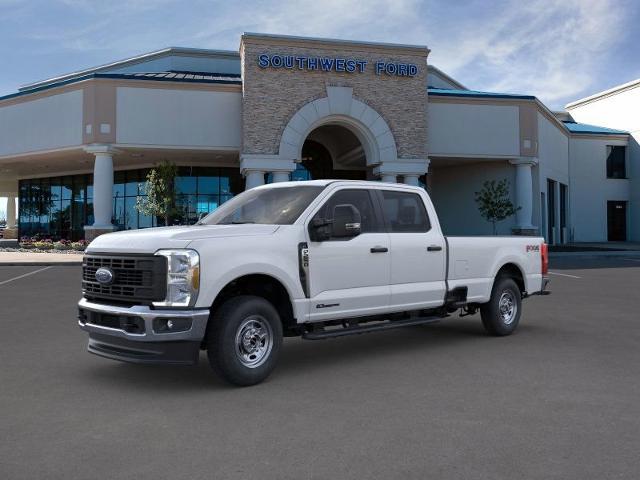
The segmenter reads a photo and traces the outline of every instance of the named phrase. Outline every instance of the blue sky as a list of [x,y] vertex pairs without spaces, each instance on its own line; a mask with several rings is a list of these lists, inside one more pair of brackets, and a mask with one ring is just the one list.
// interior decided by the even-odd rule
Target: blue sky
[[471,89],[534,94],[552,109],[559,109],[567,102],[640,77],[640,2],[632,0],[503,0],[496,1],[338,0],[227,1],[121,0],[0,0],[0,95],[14,92],[19,85],[169,46],[180,46],[237,50],[242,31],[420,44],[427,45],[432,51],[428,60]]

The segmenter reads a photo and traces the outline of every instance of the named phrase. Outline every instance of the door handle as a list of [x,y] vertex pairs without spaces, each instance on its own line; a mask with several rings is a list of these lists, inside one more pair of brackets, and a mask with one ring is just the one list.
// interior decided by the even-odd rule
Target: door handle
[[427,251],[431,252],[432,251],[440,251],[442,250],[442,246],[438,245],[431,245],[427,247]]
[[370,250],[371,253],[384,253],[388,252],[388,248],[387,247],[377,246],[376,247],[372,247]]

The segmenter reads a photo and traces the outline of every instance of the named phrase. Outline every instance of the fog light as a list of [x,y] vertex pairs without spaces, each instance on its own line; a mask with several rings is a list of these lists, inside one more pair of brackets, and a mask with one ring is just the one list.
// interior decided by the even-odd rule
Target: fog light
[[157,318],[153,320],[153,329],[155,333],[170,333],[187,331],[191,328],[192,324],[192,319],[188,318]]

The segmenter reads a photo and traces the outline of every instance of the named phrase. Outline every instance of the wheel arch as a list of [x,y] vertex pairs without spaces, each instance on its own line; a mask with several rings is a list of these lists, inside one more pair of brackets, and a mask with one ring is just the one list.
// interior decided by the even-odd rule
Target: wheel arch
[[290,335],[295,333],[297,324],[290,294],[283,282],[282,282],[274,276],[264,273],[254,273],[241,275],[228,282],[217,294],[211,306],[212,315],[226,300],[241,295],[251,295],[261,297],[270,302],[278,312],[282,323],[285,335]]
[[497,271],[494,277],[494,281],[492,287],[499,278],[512,278],[515,282],[523,295],[526,293],[526,283],[524,274],[522,268],[517,264],[513,262],[507,262],[502,265]]

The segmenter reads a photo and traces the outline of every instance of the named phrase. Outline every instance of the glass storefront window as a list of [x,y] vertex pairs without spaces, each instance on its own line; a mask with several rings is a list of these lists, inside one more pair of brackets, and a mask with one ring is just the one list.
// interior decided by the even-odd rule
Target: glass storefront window
[[[84,226],[93,224],[93,176],[89,174],[71,176],[21,180],[19,186],[19,227],[21,236],[41,236],[56,240],[61,238],[75,240],[84,238]],[[180,214],[171,222],[175,224],[191,224],[196,222],[201,215],[209,213],[244,189],[243,181],[237,168],[191,167],[180,167],[179,174],[175,179],[176,188],[179,193],[176,206]],[[146,176],[149,169],[115,171],[112,203],[114,228],[118,230],[145,228],[158,225],[158,219],[143,215],[135,208],[137,198],[145,195]]]
[[125,194],[125,171],[118,171],[114,173],[113,193],[114,197],[119,198],[124,198]]
[[197,191],[197,177],[192,177],[178,176],[175,180],[175,187],[177,195],[184,194],[195,194]]
[[139,228],[138,221],[138,212],[135,207],[136,203],[136,197],[135,196],[131,197],[125,197],[125,225],[127,230]]

